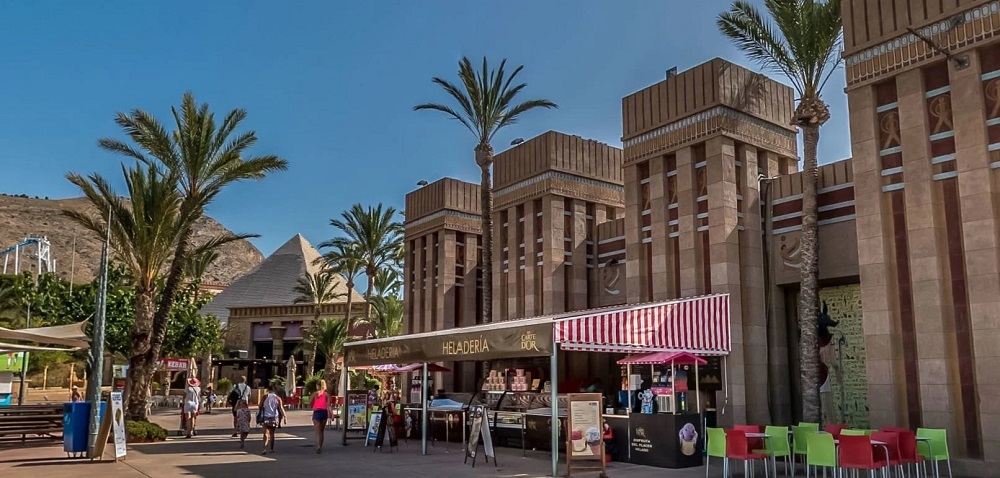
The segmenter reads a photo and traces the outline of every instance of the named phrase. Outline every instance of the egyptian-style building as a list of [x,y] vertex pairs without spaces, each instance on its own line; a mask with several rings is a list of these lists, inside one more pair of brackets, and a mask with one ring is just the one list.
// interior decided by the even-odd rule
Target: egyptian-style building
[[[823,419],[874,428],[888,426],[947,428],[956,472],[987,477],[1000,456],[1000,308],[1000,1],[844,0],[845,71],[853,158],[820,158],[818,194],[820,298],[829,317],[830,340],[821,343]],[[550,131],[498,154],[494,168],[493,315],[498,320],[715,293],[730,294],[733,350],[728,359],[729,402],[725,405],[729,423],[793,423],[801,416],[798,353],[799,240],[802,200],[792,90],[775,80],[716,58],[622,98],[622,148]],[[479,219],[479,185],[445,178],[406,195],[406,332],[421,332],[472,324],[480,320]],[[598,359],[572,359],[562,377],[603,370]],[[473,387],[476,370],[467,367],[453,377],[440,377],[444,386]]]

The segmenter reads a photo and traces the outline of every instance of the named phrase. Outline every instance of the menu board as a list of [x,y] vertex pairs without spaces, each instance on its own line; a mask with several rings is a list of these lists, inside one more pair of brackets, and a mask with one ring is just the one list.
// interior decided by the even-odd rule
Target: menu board
[[466,462],[469,457],[473,458],[473,466],[474,468],[480,439],[482,440],[485,456],[488,462],[491,457],[496,463],[496,455],[491,436],[489,419],[487,407],[483,405],[474,406],[470,409],[471,417],[470,433],[466,453]]
[[[369,444],[377,446],[376,443],[379,438],[380,426],[382,421],[383,415],[382,413],[372,413],[365,442],[365,446],[369,446]],[[380,430],[384,438],[384,428]]]
[[125,457],[127,452],[126,443],[126,431],[123,418],[123,393],[115,390],[110,393],[112,415],[113,419],[112,426],[115,449],[115,456],[116,460]]
[[[568,394],[567,401],[568,405],[567,422],[567,464],[568,472],[590,470],[605,471],[605,452],[603,436],[602,394],[597,393]],[[599,461],[599,466],[591,465],[585,468],[574,466],[573,461],[595,461]]]
[[348,430],[363,431],[366,429],[367,414],[367,404],[368,396],[366,391],[348,391],[346,395],[346,425]]

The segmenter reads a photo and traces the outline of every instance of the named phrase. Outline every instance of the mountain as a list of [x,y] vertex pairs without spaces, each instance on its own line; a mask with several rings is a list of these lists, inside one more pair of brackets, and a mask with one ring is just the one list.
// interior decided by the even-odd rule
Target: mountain
[[[90,281],[96,276],[100,262],[101,242],[97,235],[81,227],[61,213],[64,209],[83,210],[90,207],[90,203],[84,198],[52,200],[0,195],[0,251],[19,243],[27,236],[46,236],[51,244],[51,253],[56,262],[56,273],[60,276],[78,283]],[[258,265],[264,258],[260,251],[247,240],[224,245],[220,250],[220,256],[205,274],[204,281],[208,283],[231,283]],[[227,231],[225,227],[213,219],[205,216],[196,226],[193,238],[197,244]],[[7,266],[10,273],[13,268],[13,255],[11,255]],[[76,246],[75,259],[73,252],[74,239]],[[0,257],[0,272],[4,262]],[[29,247],[28,252],[34,254],[34,249]],[[22,272],[26,268],[22,262]]]

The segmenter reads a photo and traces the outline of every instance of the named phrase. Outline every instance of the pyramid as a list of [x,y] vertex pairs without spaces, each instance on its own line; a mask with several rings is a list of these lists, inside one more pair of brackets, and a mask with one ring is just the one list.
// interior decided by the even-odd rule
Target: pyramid
[[[252,270],[235,281],[200,310],[203,315],[214,314],[224,325],[228,322],[229,308],[238,307],[283,306],[292,305],[299,294],[294,290],[300,278],[305,277],[307,273],[315,273],[321,268],[313,262],[322,256],[301,234],[297,234]],[[335,287],[335,292],[346,293],[348,288],[344,282],[338,281]],[[356,303],[363,301],[363,297],[352,289],[352,300]],[[345,297],[334,302],[347,302]]]

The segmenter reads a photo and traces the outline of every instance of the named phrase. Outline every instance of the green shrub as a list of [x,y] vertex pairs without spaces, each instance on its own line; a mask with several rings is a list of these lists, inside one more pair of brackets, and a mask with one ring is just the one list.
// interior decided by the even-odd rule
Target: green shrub
[[304,385],[304,395],[309,396],[318,390],[323,379],[323,375],[322,371],[312,376],[305,380]]
[[217,381],[216,386],[216,393],[220,396],[227,396],[234,386],[231,380],[227,378],[222,378]]
[[165,440],[168,432],[160,426],[154,423],[142,421],[126,421],[126,426],[127,440],[130,442],[152,442]]

